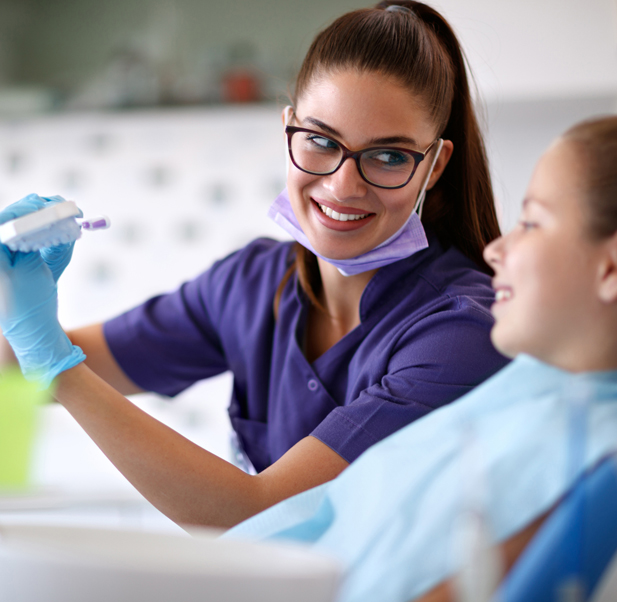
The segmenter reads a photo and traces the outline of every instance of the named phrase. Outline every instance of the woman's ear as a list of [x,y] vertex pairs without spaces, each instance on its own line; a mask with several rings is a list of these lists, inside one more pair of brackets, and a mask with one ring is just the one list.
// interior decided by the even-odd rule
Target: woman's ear
[[285,126],[291,123],[292,118],[293,114],[293,108],[290,104],[283,109],[281,116],[283,125]]
[[433,170],[426,189],[429,190],[436,184],[446,167],[452,155],[453,149],[453,145],[452,141],[444,140],[442,148]]
[[606,249],[600,269],[599,274],[599,278],[598,295],[601,301],[606,304],[617,303],[617,232],[605,242]]

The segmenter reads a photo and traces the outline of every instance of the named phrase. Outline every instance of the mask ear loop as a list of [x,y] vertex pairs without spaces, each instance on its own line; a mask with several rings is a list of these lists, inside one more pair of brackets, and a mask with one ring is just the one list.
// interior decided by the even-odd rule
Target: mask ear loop
[[[290,161],[287,135],[286,135],[284,131],[284,137],[285,173],[287,177],[290,167]],[[293,114],[293,108],[290,104],[284,108],[283,112],[284,124],[285,127],[290,124]]]
[[421,219],[426,193],[426,188],[432,174],[438,158],[442,149],[444,143],[443,139],[439,139],[437,149],[429,170],[419,194],[413,211],[418,211],[418,215]]

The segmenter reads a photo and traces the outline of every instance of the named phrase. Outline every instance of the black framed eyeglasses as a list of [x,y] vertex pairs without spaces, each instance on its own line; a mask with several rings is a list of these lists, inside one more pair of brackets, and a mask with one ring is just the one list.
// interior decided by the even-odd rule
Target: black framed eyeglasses
[[424,152],[392,147],[372,147],[352,152],[342,144],[317,131],[293,126],[286,126],[285,131],[288,138],[288,147],[291,160],[296,167],[302,171],[314,175],[330,175],[337,171],[349,157],[354,159],[361,177],[368,183],[379,188],[395,189],[405,187],[412,178],[418,166],[422,162],[439,138],[435,139]]

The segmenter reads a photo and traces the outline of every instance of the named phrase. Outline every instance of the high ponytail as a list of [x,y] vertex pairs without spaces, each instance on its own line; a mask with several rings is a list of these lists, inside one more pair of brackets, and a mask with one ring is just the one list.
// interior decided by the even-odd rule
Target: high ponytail
[[[444,246],[454,245],[483,269],[490,273],[490,268],[485,264],[482,253],[485,246],[500,235],[486,151],[471,96],[465,58],[459,42],[451,27],[438,12],[424,4],[413,1],[379,2],[378,8],[396,4],[410,8],[425,24],[433,30],[449,56],[454,74],[453,91],[449,117],[441,133],[441,137],[453,142],[454,152],[444,172],[425,202],[423,221],[425,225],[434,231]],[[421,96],[423,92],[416,90]]]
[[[384,0],[373,8],[356,10],[343,15],[316,36],[299,71],[292,100],[295,106],[314,79],[336,71],[351,69],[361,72],[373,72],[392,77],[421,101],[434,123],[439,136],[453,142],[454,152],[438,183],[427,193],[422,220],[425,226],[434,231],[444,247],[455,246],[486,272],[491,272],[482,255],[484,247],[500,234],[496,213],[486,153],[470,93],[464,56],[453,30],[439,13],[421,2],[400,0],[395,2]],[[301,284],[312,302],[319,306],[317,300],[320,278],[315,257],[296,246],[296,259],[284,281],[296,269]],[[385,10],[390,6],[400,6],[406,10]],[[280,286],[277,299],[282,291]]]

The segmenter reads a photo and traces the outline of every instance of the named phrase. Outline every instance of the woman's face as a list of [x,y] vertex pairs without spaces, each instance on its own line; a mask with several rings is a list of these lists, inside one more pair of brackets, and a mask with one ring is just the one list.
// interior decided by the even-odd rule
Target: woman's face
[[592,241],[588,233],[581,173],[573,145],[559,140],[540,159],[527,190],[519,222],[510,233],[494,241],[485,249],[484,257],[495,271],[493,284],[497,297],[492,309],[496,322],[490,335],[497,350],[511,357],[523,352],[562,368],[576,371],[580,365],[580,354],[594,329],[593,320],[598,311],[597,280],[604,244]]
[[[287,180],[289,196],[295,214],[306,236],[319,254],[334,259],[348,259],[370,251],[394,234],[410,216],[420,189],[430,167],[434,154],[430,153],[419,166],[411,181],[404,188],[387,190],[370,185],[361,178],[354,160],[347,159],[335,174],[319,176],[303,173],[290,162]],[[424,151],[435,139],[437,132],[427,113],[413,95],[397,83],[377,73],[360,73],[350,70],[327,75],[312,82],[297,103],[293,125],[317,131],[353,150],[382,145]],[[428,186],[434,185],[445,166],[452,150],[452,144],[448,142],[444,147]],[[352,219],[335,219],[324,212],[327,207],[339,214],[354,215]]]

